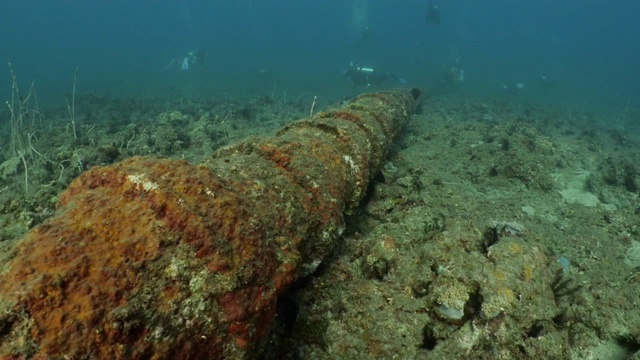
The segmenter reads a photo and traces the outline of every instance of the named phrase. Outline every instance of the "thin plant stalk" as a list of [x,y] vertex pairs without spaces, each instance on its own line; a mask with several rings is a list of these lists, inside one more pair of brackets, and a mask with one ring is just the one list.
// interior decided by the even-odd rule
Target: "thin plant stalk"
[[76,67],[75,71],[73,84],[72,97],[71,103],[70,105],[67,99],[67,105],[73,132],[74,140],[77,140],[77,136],[75,122],[75,101],[76,87],[78,71],[78,67]]

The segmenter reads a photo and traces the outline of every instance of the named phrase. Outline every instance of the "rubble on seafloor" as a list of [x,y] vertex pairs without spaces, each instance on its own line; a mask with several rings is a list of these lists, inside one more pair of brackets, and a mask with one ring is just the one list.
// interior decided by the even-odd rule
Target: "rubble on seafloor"
[[[342,240],[325,261],[312,264],[309,274],[279,299],[278,326],[271,337],[266,359],[626,359],[640,350],[640,320],[636,307],[640,293],[639,228],[637,222],[640,175],[634,153],[639,143],[630,130],[626,134],[607,127],[607,119],[589,115],[591,123],[580,122],[575,112],[496,101],[461,100],[438,97],[429,99],[398,139],[363,205],[350,216]],[[0,181],[0,237],[6,250],[12,240],[51,216],[61,190],[76,176],[92,166],[109,164],[135,155],[151,155],[194,160],[228,143],[261,132],[270,132],[289,120],[309,114],[308,104],[278,104],[259,99],[247,104],[236,101],[193,101],[188,108],[177,104],[150,104],[85,98],[87,120],[78,122],[79,141],[69,143],[64,121],[55,124],[32,145],[46,157],[47,164],[29,163],[29,196],[24,195],[24,167],[21,160],[3,153]],[[166,266],[170,276],[186,266],[174,261]]]
[[[342,243],[305,285],[289,294],[282,304],[296,304],[294,315],[284,312],[288,319],[275,348],[294,350],[272,352],[271,360],[287,354],[288,358],[337,359],[626,359],[640,350],[640,318],[636,310],[639,291],[638,263],[633,261],[640,229],[636,224],[636,191],[623,180],[611,181],[613,169],[623,169],[622,179],[633,171],[626,165],[609,165],[611,153],[619,150],[605,132],[598,135],[565,128],[573,115],[540,108],[527,109],[535,115],[528,121],[497,121],[475,120],[473,102],[452,110],[447,100],[437,99],[424,105],[424,114],[411,122],[382,170],[364,206],[350,218]],[[502,117],[517,119],[518,108],[503,104],[484,105]],[[601,200],[581,201],[591,194],[585,184],[596,184]],[[629,163],[615,158],[615,164]]]

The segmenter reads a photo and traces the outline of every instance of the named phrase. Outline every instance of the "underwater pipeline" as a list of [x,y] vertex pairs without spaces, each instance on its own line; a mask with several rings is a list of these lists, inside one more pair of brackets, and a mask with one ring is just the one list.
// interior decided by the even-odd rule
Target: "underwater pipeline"
[[273,136],[251,138],[221,149],[201,164],[193,165],[184,161],[135,157],[109,166],[95,167],[83,173],[60,195],[57,210],[49,220],[28,232],[14,248],[7,263],[0,270],[0,358],[23,359],[256,359],[261,353],[273,318],[278,295],[296,279],[315,270],[344,229],[344,213],[358,205],[399,129],[418,105],[421,92],[415,88],[386,91],[358,96],[342,107],[326,110],[282,128]]

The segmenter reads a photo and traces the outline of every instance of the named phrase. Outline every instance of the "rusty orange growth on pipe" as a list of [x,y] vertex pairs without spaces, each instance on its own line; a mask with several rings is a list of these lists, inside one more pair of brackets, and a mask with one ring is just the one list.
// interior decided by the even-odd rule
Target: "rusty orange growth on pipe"
[[343,212],[358,205],[374,172],[379,168],[395,134],[416,106],[421,92],[415,88],[362,95],[341,108],[318,113],[314,117],[291,124],[272,137],[253,139],[225,148],[197,167],[182,161],[133,158],[111,166],[94,168],[79,176],[60,197],[59,208],[50,220],[28,233],[14,250],[15,254],[0,274],[0,358],[191,359],[249,359],[258,357],[272,319],[277,295],[298,277],[314,269],[343,229]]

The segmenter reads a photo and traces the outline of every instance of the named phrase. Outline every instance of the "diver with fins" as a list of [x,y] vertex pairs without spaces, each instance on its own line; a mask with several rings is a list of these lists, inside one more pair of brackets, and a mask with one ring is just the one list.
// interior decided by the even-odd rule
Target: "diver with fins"
[[192,67],[203,63],[206,55],[206,50],[201,49],[197,49],[187,53],[181,60],[176,59],[172,59],[170,63],[165,67],[165,71],[166,70],[171,67],[175,64],[179,64],[180,69],[184,71],[188,70]]
[[372,39],[372,34],[370,26],[366,26],[363,30],[358,39],[356,43],[356,49],[361,50],[366,50],[368,49]]
[[402,84],[406,84],[406,80],[394,74],[386,72],[381,72],[369,67],[357,66],[352,61],[347,69],[343,71],[346,79],[353,84],[354,87],[364,86],[368,87],[372,86],[377,86],[390,79],[397,79]]
[[429,3],[427,12],[426,16],[426,20],[427,24],[434,25],[440,25],[441,19],[441,15],[439,7],[433,3],[433,0],[430,0]]

